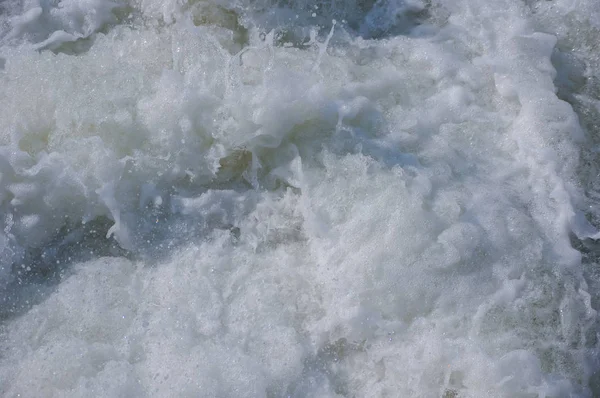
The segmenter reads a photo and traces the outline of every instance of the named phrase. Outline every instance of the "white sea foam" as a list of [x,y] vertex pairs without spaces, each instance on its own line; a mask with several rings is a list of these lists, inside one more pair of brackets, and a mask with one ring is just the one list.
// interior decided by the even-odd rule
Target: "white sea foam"
[[[3,301],[0,367],[0,393],[5,396],[259,396],[590,397],[600,393],[597,308],[600,279],[594,257],[595,222],[594,107],[598,104],[592,76],[598,61],[588,43],[599,36],[594,1],[525,2],[514,0],[244,1],[66,0],[7,3],[0,18],[0,206],[4,223],[0,237],[0,292]],[[568,12],[569,18],[560,20],[551,7]]]

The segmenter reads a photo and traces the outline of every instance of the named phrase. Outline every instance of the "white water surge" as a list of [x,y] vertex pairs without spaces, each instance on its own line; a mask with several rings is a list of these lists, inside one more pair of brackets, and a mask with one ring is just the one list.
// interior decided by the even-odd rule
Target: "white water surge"
[[600,396],[599,319],[600,273],[596,226],[600,217],[599,149],[600,145],[600,8],[595,0],[328,0],[10,0],[0,6],[0,395],[8,397],[586,397]]

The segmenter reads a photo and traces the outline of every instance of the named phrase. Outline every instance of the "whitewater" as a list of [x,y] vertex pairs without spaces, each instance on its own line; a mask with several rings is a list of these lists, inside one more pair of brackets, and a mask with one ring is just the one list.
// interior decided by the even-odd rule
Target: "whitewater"
[[599,397],[600,391],[600,176],[600,8],[594,0],[8,0],[0,2],[0,395],[7,397],[530,397]]

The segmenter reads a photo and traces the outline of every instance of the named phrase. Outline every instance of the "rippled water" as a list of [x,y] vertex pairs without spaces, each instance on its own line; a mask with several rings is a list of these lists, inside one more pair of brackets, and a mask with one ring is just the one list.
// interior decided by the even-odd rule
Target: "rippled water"
[[246,397],[591,397],[600,395],[599,319],[600,197],[600,10],[595,0],[316,0],[11,0],[0,3],[0,380],[0,395],[11,397],[167,396]]

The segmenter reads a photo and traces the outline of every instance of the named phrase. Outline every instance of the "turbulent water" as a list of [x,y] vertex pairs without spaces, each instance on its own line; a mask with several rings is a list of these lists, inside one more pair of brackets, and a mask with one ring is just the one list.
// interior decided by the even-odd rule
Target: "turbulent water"
[[600,8],[594,0],[8,0],[0,5],[0,395],[8,397],[539,397],[600,397],[600,233]]

